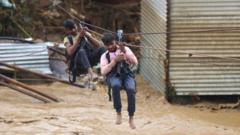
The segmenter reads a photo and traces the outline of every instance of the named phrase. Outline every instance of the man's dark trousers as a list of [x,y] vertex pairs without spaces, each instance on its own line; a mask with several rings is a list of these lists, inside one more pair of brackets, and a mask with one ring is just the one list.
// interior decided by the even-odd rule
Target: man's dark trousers
[[114,107],[116,110],[116,112],[121,112],[122,105],[121,102],[120,91],[122,87],[122,84],[127,94],[128,104],[128,110],[129,116],[133,116],[135,111],[135,92],[136,94],[135,87],[135,81],[132,74],[128,74],[123,77],[113,76],[112,76],[107,79],[112,89],[113,101]]
[[78,59],[77,62],[81,62],[80,63],[78,63],[82,65],[84,69],[87,69],[95,65],[99,62],[101,55],[107,50],[103,47],[101,47],[91,50],[84,49],[80,49],[77,54],[78,55],[77,58]]

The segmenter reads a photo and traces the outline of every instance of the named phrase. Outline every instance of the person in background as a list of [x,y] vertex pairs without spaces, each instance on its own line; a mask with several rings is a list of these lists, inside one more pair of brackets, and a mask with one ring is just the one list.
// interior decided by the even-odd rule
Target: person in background
[[[98,64],[101,56],[106,50],[101,41],[100,41],[95,38],[88,32],[88,28],[86,27],[81,28],[79,29],[78,30],[77,25],[72,19],[68,19],[64,21],[64,25],[67,36],[64,39],[64,44],[66,48],[66,55],[71,59],[75,59],[76,56],[77,58],[77,64],[80,64],[83,71],[81,72],[87,72],[89,77],[91,81],[92,80],[97,78],[97,77],[96,73],[95,75],[92,69],[93,65],[94,66]],[[84,38],[86,42],[81,42],[83,39]],[[77,56],[76,53],[76,52],[78,52]]]

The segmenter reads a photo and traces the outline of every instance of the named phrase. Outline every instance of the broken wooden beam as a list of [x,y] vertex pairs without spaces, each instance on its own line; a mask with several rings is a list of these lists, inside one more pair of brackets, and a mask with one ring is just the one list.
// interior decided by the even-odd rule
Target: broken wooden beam
[[26,95],[34,98],[44,102],[44,103],[48,103],[53,102],[39,95],[28,91],[24,89],[19,88],[15,86],[4,82],[0,82],[0,86],[1,85],[5,86],[13,90],[17,91]]
[[63,83],[74,86],[82,88],[85,88],[85,86],[83,85],[70,83],[70,82],[63,80],[57,78],[49,75],[45,75],[38,72],[37,72],[23,68],[13,65],[2,62],[0,62],[0,66],[1,65],[17,70],[27,72],[35,75],[38,76],[49,79]]
[[38,94],[42,96],[51,100],[52,101],[56,102],[60,102],[60,99],[56,98],[58,97],[51,96],[42,92],[40,92],[40,91],[29,86],[25,84],[10,78],[4,75],[0,74],[0,79],[1,79],[9,83],[11,83],[26,89],[30,91]]

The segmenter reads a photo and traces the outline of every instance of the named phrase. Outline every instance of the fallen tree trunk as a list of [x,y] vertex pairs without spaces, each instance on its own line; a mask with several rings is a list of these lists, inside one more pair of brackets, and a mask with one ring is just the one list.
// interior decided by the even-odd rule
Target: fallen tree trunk
[[0,86],[1,85],[5,86],[13,90],[17,91],[26,95],[34,98],[44,102],[45,103],[50,103],[51,101],[45,98],[34,93],[28,91],[24,89],[19,88],[15,86],[4,82],[0,82]]
[[58,102],[61,100],[56,97],[52,96],[51,96],[47,94],[41,92],[33,88],[32,88],[29,86],[25,84],[10,78],[1,74],[0,75],[0,79],[1,79],[7,82],[12,83],[16,85],[26,89],[30,91],[38,94],[42,96],[51,100],[51,101]]

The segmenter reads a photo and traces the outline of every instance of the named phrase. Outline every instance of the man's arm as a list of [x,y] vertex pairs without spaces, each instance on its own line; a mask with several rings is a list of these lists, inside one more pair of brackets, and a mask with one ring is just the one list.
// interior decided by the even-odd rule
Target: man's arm
[[108,63],[108,61],[106,57],[106,53],[102,54],[100,61],[101,73],[103,75],[105,75],[111,71],[114,66],[115,66],[117,62],[124,60],[124,54],[121,54],[123,53],[117,55],[115,58],[110,61],[110,63]]
[[125,47],[126,53],[125,51],[126,60],[131,64],[138,64],[138,61],[136,57],[129,47]]
[[94,46],[95,47],[97,48],[100,47],[100,43],[101,45],[100,41],[95,38],[90,34],[86,34],[86,36],[89,40]]
[[111,71],[112,69],[116,64],[115,60],[112,60],[109,64],[107,58],[106,57],[106,53],[105,53],[103,54],[102,55],[100,59],[101,74],[104,75],[105,75]]
[[101,44],[100,41],[95,38],[88,32],[88,28],[84,27],[83,29],[85,37],[87,37],[89,41],[93,44],[93,46],[97,48],[100,47]]

